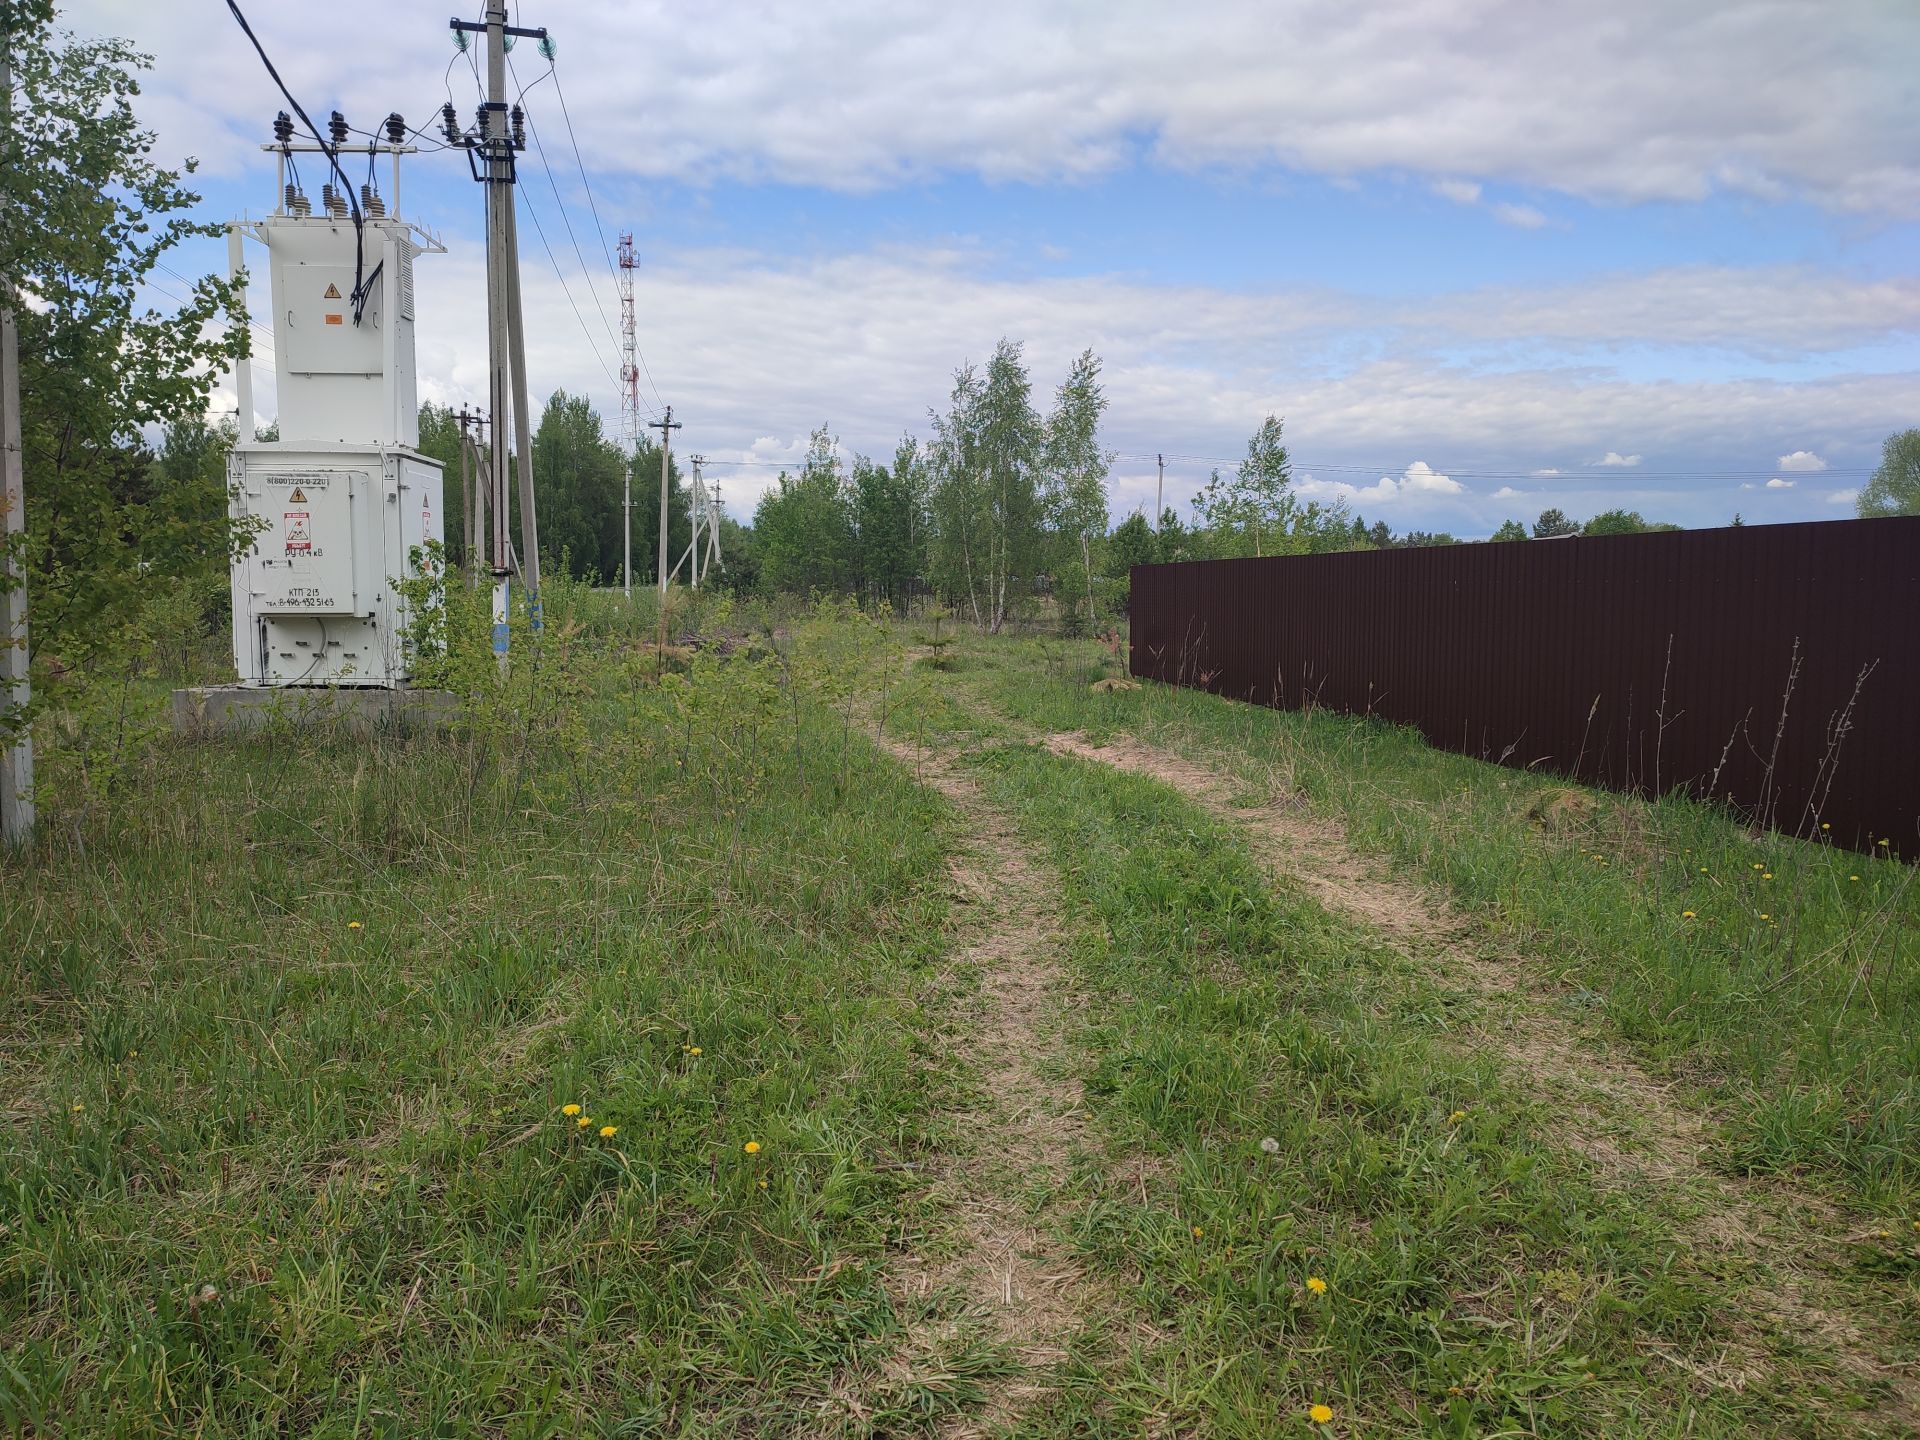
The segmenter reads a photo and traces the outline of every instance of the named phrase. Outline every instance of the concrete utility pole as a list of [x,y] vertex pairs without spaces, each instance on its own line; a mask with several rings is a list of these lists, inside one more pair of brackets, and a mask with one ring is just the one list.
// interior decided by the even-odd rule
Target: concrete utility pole
[[634,447],[629,444],[623,471],[623,593],[626,598],[632,599],[632,548],[631,544],[632,508],[632,476],[637,457]]
[[1153,525],[1153,529],[1157,532],[1161,529],[1164,506],[1163,496],[1164,492],[1164,454],[1157,454],[1158,478],[1156,493],[1156,508]]
[[[17,717],[30,702],[28,603],[25,561],[21,552],[25,539],[24,487],[17,334],[13,304],[13,276],[0,276],[0,543],[7,557],[0,575],[0,717]],[[32,734],[24,726],[14,733],[11,744],[0,745],[0,844],[23,845],[31,839],[34,826]],[[10,33],[0,28],[0,165],[10,165],[12,144]]]
[[692,469],[692,482],[689,495],[690,527],[689,557],[690,565],[689,575],[691,588],[699,589],[701,556],[699,550],[702,522],[702,484],[701,469],[704,462],[704,456],[695,455],[690,458]]
[[481,560],[482,548],[488,534],[485,521],[487,484],[480,436],[484,429],[485,415],[471,411],[464,405],[455,417],[460,427],[460,462],[462,507],[465,511],[464,553],[469,589],[473,586],[482,567]]
[[660,596],[664,599],[669,585],[668,556],[669,503],[669,479],[671,431],[683,427],[672,419],[672,406],[667,406],[662,420],[650,424],[648,428],[658,428],[662,430],[659,524],[657,552],[657,573]]
[[488,0],[482,22],[451,20],[454,31],[484,34],[487,53],[487,94],[477,135],[460,135],[450,102],[443,110],[450,143],[464,145],[485,158],[488,312],[490,363],[489,404],[493,435],[490,457],[495,655],[504,666],[509,645],[508,576],[513,559],[508,530],[510,459],[517,461],[521,520],[520,574],[528,595],[531,622],[536,632],[542,627],[537,518],[531,460],[531,432],[519,274],[515,202],[516,152],[524,148],[523,118],[506,103],[506,36],[548,39],[545,29],[510,26],[506,0]]

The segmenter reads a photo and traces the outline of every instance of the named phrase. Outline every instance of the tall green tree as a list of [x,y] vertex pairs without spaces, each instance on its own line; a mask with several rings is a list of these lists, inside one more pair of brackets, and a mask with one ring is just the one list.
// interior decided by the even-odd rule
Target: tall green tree
[[1216,470],[1194,504],[1201,522],[1209,532],[1217,554],[1225,556],[1249,554],[1258,556],[1307,547],[1286,545],[1300,510],[1291,489],[1291,465],[1283,437],[1283,421],[1269,414],[1248,441],[1247,456],[1227,478]]
[[1920,428],[1910,428],[1886,437],[1881,464],[1856,499],[1857,514],[1864,518],[1920,514]]
[[925,519],[917,513],[918,502],[914,489],[917,449],[911,441],[904,441],[892,469],[857,455],[852,469],[851,492],[854,564],[858,587],[867,599],[903,610],[914,583],[921,572],[925,533]]
[[1555,506],[1543,511],[1534,523],[1533,534],[1535,538],[1555,538],[1580,534],[1580,526]]
[[1099,423],[1108,403],[1100,383],[1100,361],[1090,348],[1077,357],[1065,381],[1058,388],[1053,409],[1046,426],[1043,454],[1043,499],[1050,526],[1076,552],[1084,587],[1087,625],[1095,623],[1093,545],[1105,536],[1108,526],[1107,483],[1114,455],[1099,445]]
[[[532,441],[532,460],[541,542],[547,564],[564,567],[572,574],[610,584],[619,581],[623,555],[622,528],[623,473],[627,462],[621,448],[606,437],[602,420],[586,398],[557,391],[548,400]],[[657,536],[657,454],[653,490],[655,517],[650,536]],[[679,559],[680,548],[673,548],[668,559],[669,566]],[[641,573],[642,555],[635,554],[635,573]]]
[[782,472],[773,488],[764,494],[755,512],[754,530],[760,583],[771,591],[802,593],[847,593],[857,582],[853,497],[845,481],[835,439],[824,424],[811,436],[808,453],[797,477]]
[[1530,538],[1527,527],[1520,521],[1508,519],[1489,537],[1496,542],[1524,541]]
[[968,365],[957,372],[947,415],[934,417],[935,437],[932,452],[935,569],[957,597],[963,595],[977,625],[989,633],[1001,632],[1019,582],[1033,579],[1043,548],[1043,514],[1038,481],[1046,430],[1032,404],[1031,384],[1019,345],[1002,338],[982,375]]
[[[135,117],[136,75],[150,60],[119,39],[80,41],[51,27],[51,6],[9,0],[0,10],[12,63],[10,150],[0,172],[0,275],[18,323],[26,500],[24,550],[38,657],[59,657],[58,667],[41,666],[41,693],[77,713],[92,680],[124,680],[138,651],[176,618],[181,597],[217,592],[240,536],[228,516],[224,462],[203,423],[214,382],[246,349],[246,328],[234,321],[228,284],[211,276],[192,283],[179,309],[152,309],[137,298],[156,267],[183,239],[221,234],[219,227],[189,219],[200,198],[181,182],[195,162],[171,170],[154,161],[155,137]],[[180,432],[167,463],[157,465],[142,436],[160,427]]]

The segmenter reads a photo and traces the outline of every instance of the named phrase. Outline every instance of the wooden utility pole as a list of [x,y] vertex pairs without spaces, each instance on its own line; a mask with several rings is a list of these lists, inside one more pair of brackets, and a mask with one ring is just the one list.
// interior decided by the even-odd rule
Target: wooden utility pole
[[[661,421],[651,422],[648,428],[660,428],[662,433],[658,544],[657,549],[657,571],[659,592],[663,601],[669,585],[668,556],[669,505],[669,487],[671,431],[682,428],[681,424],[672,420],[672,407],[668,405]],[[664,625],[664,606],[661,619]]]
[[[18,341],[13,302],[14,277],[0,274],[0,547],[6,559],[0,570],[0,683],[0,720],[6,720],[12,740],[0,745],[0,842],[21,846],[31,839],[34,826],[32,737],[22,721],[31,698],[28,594],[24,550],[25,534],[24,483],[18,363]],[[0,165],[12,164],[11,32],[0,28]]]

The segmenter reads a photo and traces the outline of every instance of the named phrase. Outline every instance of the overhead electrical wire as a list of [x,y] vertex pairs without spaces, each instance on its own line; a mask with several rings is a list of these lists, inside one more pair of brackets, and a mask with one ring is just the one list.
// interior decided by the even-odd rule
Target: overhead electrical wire
[[[1759,469],[1657,471],[1628,466],[1609,466],[1602,469],[1628,472],[1632,478],[1655,479],[1757,478],[1778,474],[1779,467]],[[1438,474],[1475,479],[1562,479],[1587,474],[1592,467],[1543,475],[1532,471],[1484,469],[1436,465],[1431,467]],[[1291,463],[1294,469],[1389,476],[1406,468],[1401,464],[1371,465],[1344,463],[1316,463],[1293,456]],[[1246,456],[1226,457],[1165,453],[1159,455],[1117,451],[1115,459],[1151,463],[1159,459],[1201,464],[1238,465],[1245,463]],[[1839,476],[1873,473],[1869,468],[1830,468],[1816,473]]]
[[524,187],[520,187],[522,191],[521,199],[548,256],[550,263],[580,327],[616,394],[620,388],[597,348],[597,343],[578,305],[573,296],[535,209],[524,191]]
[[[570,218],[567,206],[558,189],[557,180],[545,155],[535,122],[530,110],[526,110],[526,117],[533,150],[547,176],[569,238],[584,276],[591,268],[585,258]],[[549,69],[534,81],[520,88],[516,104],[525,109],[525,96],[546,79],[553,78],[558,92],[557,67],[549,60]],[[608,337],[617,352],[624,348],[613,332],[613,328],[601,303],[597,286],[589,286]],[[596,228],[599,224],[597,209],[576,142],[574,146],[576,162],[580,169],[583,186],[594,214]],[[617,272],[612,268],[611,255],[606,249],[604,231],[600,230],[603,253],[609,264],[611,277],[617,281]],[[659,408],[642,401],[641,405],[651,416],[657,418],[660,412]],[[648,384],[653,390],[656,400],[663,406],[663,402],[648,370]],[[644,371],[646,363],[636,339],[635,351]],[[510,58],[508,64],[518,85],[518,77]],[[573,133],[569,122],[569,134]]]
[[[604,256],[617,286],[618,281],[617,268],[602,225],[564,96],[564,91],[557,74],[557,66],[550,62],[550,69],[575,158],[602,246]],[[644,353],[636,338],[635,344],[636,354],[656,401],[661,405],[665,404],[652,377]]]
[[[565,228],[584,276],[590,268],[585,260],[564,201],[558,189],[557,181],[545,156],[531,112],[527,110],[526,118],[533,149],[547,177]],[[610,342],[616,351],[621,348],[600,298],[597,287],[591,287],[591,293]],[[520,103],[523,109],[526,90],[522,89]]]
[[289,105],[311,133],[339,179],[348,205],[356,237],[355,280],[352,298],[355,325],[360,324],[372,280],[364,275],[364,221],[353,187],[339,164],[335,148],[329,144],[285,84],[235,0],[227,0],[227,6],[256,51],[262,63]]

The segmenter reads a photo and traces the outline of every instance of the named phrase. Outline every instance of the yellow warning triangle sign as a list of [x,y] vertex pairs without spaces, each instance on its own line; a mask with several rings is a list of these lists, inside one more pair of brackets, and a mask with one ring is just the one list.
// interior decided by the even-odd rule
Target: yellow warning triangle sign
[[306,503],[307,499],[304,493],[300,488],[296,487],[291,493],[289,497],[289,503]]
[[337,300],[342,298],[341,294],[336,284],[330,283],[323,295],[323,299]]

